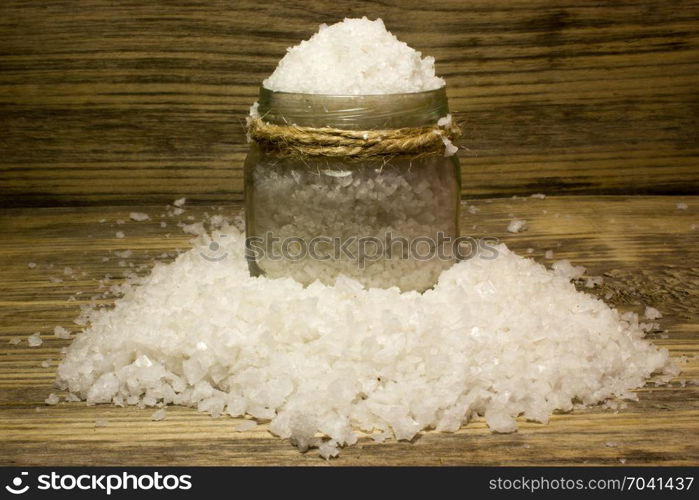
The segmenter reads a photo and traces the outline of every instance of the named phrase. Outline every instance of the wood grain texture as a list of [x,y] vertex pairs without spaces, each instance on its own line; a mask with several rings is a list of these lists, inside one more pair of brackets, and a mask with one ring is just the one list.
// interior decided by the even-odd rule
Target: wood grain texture
[[[588,267],[588,274],[605,276],[603,287],[587,291],[603,296],[612,291],[611,301],[626,310],[640,311],[648,303],[663,312],[662,331],[649,334],[656,344],[668,348],[684,370],[669,386],[656,387],[651,382],[638,391],[639,399],[617,413],[597,407],[554,416],[548,426],[522,421],[517,434],[493,435],[479,419],[454,434],[427,432],[412,442],[376,444],[366,437],[330,465],[387,464],[572,465],[576,464],[643,465],[699,465],[699,389],[696,384],[699,376],[699,197],[680,198],[690,206],[686,211],[675,208],[679,197],[572,197],[481,200],[469,201],[480,209],[475,215],[462,211],[463,233],[497,235],[513,249],[547,264],[546,249],[555,251],[554,259],[565,258]],[[132,207],[5,209],[0,216],[0,289],[0,465],[136,465],[327,464],[312,453],[301,455],[286,441],[271,436],[264,425],[251,432],[234,433],[235,418],[214,419],[189,408],[171,407],[165,421],[151,422],[151,411],[71,402],[47,407],[42,403],[51,391],[60,349],[70,343],[49,334],[57,324],[75,330],[72,322],[82,305],[99,292],[99,280],[109,273],[117,283],[127,271],[143,266],[146,273],[154,260],[169,260],[163,253],[186,248],[189,237],[176,228],[177,217],[160,217],[161,207],[137,206]],[[10,338],[23,338],[39,330],[45,342],[38,348],[9,344]],[[530,230],[515,235],[504,231],[511,217],[528,219]],[[194,206],[178,218],[186,223],[191,215],[198,221],[210,207]],[[128,221],[130,210],[147,211],[152,219],[146,222]],[[130,258],[117,257],[115,250],[132,249]],[[77,273],[71,279],[62,272],[67,265]],[[107,427],[95,427],[95,420],[107,420]],[[227,214],[238,210],[238,206],[225,206]],[[127,235],[123,240],[114,236],[118,229]]]
[[186,1],[82,0],[79,7],[61,0],[3,0],[0,4],[0,206],[162,203],[182,194],[199,201],[242,200],[242,162],[246,151],[242,121],[263,79],[272,71],[286,47],[310,36],[321,22],[332,22],[348,16],[382,17],[395,35],[437,59],[437,71],[447,79],[451,106],[464,125],[463,186],[465,196],[530,193],[699,193],[699,2],[689,0],[581,1],[528,0],[348,1]]

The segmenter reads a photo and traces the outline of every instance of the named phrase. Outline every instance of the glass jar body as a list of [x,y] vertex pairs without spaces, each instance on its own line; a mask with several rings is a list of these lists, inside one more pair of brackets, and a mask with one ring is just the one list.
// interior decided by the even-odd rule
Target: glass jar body
[[[446,157],[441,154],[414,158],[399,157],[348,161],[342,158],[316,157],[284,157],[253,142],[245,164],[246,250],[251,273],[272,278],[291,277],[307,286],[317,280],[332,285],[340,274],[354,279],[368,287],[399,287],[402,291],[415,290],[422,291],[434,285],[440,273],[454,262],[452,246],[458,235],[460,184],[459,164],[456,156]],[[272,93],[263,89],[258,110],[265,120],[317,127],[327,126],[360,130],[413,127],[433,125],[447,113],[445,92],[375,96],[324,96]]]

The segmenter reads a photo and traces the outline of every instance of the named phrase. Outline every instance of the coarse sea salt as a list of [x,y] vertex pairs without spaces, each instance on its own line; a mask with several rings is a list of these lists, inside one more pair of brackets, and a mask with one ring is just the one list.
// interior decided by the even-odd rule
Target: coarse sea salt
[[[249,416],[268,425],[269,432],[292,441],[301,451],[315,446],[323,457],[334,457],[342,446],[354,444],[363,433],[409,440],[422,430],[454,431],[480,414],[494,432],[513,432],[518,416],[546,423],[553,411],[595,404],[611,398],[636,398],[633,393],[652,373],[662,373],[665,381],[678,372],[667,352],[646,340],[636,314],[618,312],[599,299],[576,290],[570,280],[581,276],[584,270],[565,261],[555,262],[552,271],[499,245],[497,259],[472,258],[443,271],[436,287],[423,293],[364,287],[358,282],[342,276],[331,286],[316,282],[305,288],[293,279],[250,278],[244,252],[244,236],[234,225],[197,236],[192,248],[168,264],[156,263],[150,274],[121,287],[124,294],[111,309],[85,310],[80,321],[88,324],[69,347],[57,373],[57,384],[89,402],[155,406],[165,403],[192,406],[214,415]],[[204,258],[214,240],[226,258],[213,262]],[[151,418],[165,418],[165,409],[158,409]]]
[[526,230],[528,225],[526,220],[516,219],[512,219],[509,223],[507,227],[507,231],[513,233],[518,233]]
[[399,40],[387,30],[381,18],[371,21],[365,17],[360,19],[348,18],[331,26],[320,24],[319,31],[308,40],[289,48],[270,77],[262,82],[265,88],[275,91],[322,94],[350,95],[387,94],[415,92],[437,89],[445,85],[444,80],[435,75],[434,58],[430,56],[423,58],[420,53]]
[[37,332],[27,337],[28,346],[33,347],[37,347],[42,345],[43,341],[41,337],[39,332]]
[[150,217],[148,214],[140,212],[131,212],[130,215],[130,219],[138,222],[145,221],[150,219]]

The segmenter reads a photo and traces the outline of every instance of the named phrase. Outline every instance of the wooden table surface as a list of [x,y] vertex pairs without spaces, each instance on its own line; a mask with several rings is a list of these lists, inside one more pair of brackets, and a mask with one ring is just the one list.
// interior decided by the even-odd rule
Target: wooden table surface
[[[235,419],[224,417],[215,419],[189,408],[171,407],[165,421],[151,422],[152,410],[63,402],[54,407],[42,404],[51,391],[60,349],[69,343],[50,334],[56,324],[74,330],[73,319],[98,289],[98,281],[108,273],[118,280],[131,265],[149,267],[157,254],[187,247],[188,236],[175,229],[176,220],[199,219],[210,206],[190,206],[182,216],[160,218],[163,206],[5,209],[0,216],[0,465],[137,465],[328,464],[337,465],[384,464],[629,465],[699,465],[699,359],[699,197],[593,197],[570,197],[481,199],[473,201],[481,210],[474,216],[463,210],[463,233],[496,235],[521,254],[533,247],[532,257],[546,264],[545,250],[554,250],[556,259],[567,258],[588,267],[588,274],[604,276],[604,285],[591,293],[615,292],[611,302],[625,309],[638,311],[650,304],[663,312],[662,331],[649,334],[655,344],[668,348],[683,370],[668,386],[656,387],[651,383],[638,390],[639,399],[618,412],[597,407],[554,416],[548,426],[521,421],[518,433],[500,435],[490,433],[482,419],[471,423],[452,435],[428,431],[412,442],[387,442],[379,445],[364,437],[358,445],[344,450],[339,459],[326,462],[313,453],[301,454],[286,441],[269,435],[264,425],[251,432],[234,433]],[[516,235],[504,231],[512,216],[528,219],[530,230]],[[39,347],[28,347],[25,337],[39,330],[45,342]],[[144,222],[129,221],[130,210],[149,212],[153,220]],[[113,251],[131,249],[134,255],[125,259],[116,256]],[[65,265],[77,272],[73,279],[62,275]],[[234,213],[240,206],[225,206],[226,213]],[[8,343],[12,338],[23,338],[19,346]],[[106,420],[106,427],[96,427],[95,420]],[[677,209],[677,202],[687,203],[687,210]],[[119,230],[127,234],[123,240],[114,236]],[[169,223],[166,229],[159,227],[162,219]]]

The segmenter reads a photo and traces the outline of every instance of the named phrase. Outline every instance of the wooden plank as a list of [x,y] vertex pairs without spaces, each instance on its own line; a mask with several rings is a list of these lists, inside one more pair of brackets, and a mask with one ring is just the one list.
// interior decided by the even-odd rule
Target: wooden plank
[[3,0],[0,11],[0,206],[163,203],[183,193],[198,201],[242,200],[242,163],[245,153],[243,120],[262,80],[271,72],[286,47],[310,36],[320,22],[332,22],[347,16],[383,17],[388,27],[402,39],[437,59],[438,72],[447,79],[451,106],[464,126],[462,158],[464,195],[481,197],[542,191],[550,193],[696,193],[699,188],[699,49],[699,2],[644,0],[560,3],[552,0],[398,1],[375,3],[341,3],[328,0],[254,2],[250,0],[193,2],[84,0],[77,11],[63,1]]
[[[650,304],[662,311],[661,327],[669,331],[650,333],[650,338],[680,361],[683,372],[667,386],[656,387],[651,382],[638,391],[640,400],[617,412],[596,407],[554,416],[549,426],[521,421],[518,433],[502,435],[490,433],[482,420],[471,423],[454,434],[424,433],[412,443],[377,443],[365,438],[330,463],[340,465],[398,464],[561,465],[592,464],[629,465],[698,465],[699,445],[694,437],[699,429],[699,253],[699,197],[573,197],[483,199],[468,201],[480,210],[475,214],[462,211],[463,234],[496,236],[520,253],[549,265],[544,252],[554,250],[554,259],[566,258],[588,267],[589,274],[605,276],[604,286],[587,291],[603,296],[612,291],[611,301],[626,310],[639,311]],[[190,207],[180,217],[159,216],[165,210],[154,206],[6,209],[0,216],[0,289],[0,463],[4,465],[144,465],[324,464],[312,453],[301,455],[287,441],[270,436],[264,425],[251,432],[234,433],[236,418],[211,418],[192,409],[171,407],[164,422],[150,421],[152,411],[72,402],[47,407],[42,402],[51,391],[61,348],[69,343],[48,333],[58,324],[75,330],[72,322],[82,305],[99,292],[99,280],[110,274],[117,283],[127,271],[143,265],[146,273],[154,260],[170,260],[160,254],[186,248],[189,237],[176,226],[177,221],[189,222],[217,209],[202,205]],[[9,344],[9,339],[26,336],[37,330],[46,335],[40,348]],[[506,225],[514,216],[529,221],[529,231],[516,234],[507,233]],[[151,221],[133,222],[127,215],[134,210],[150,213]],[[113,251],[131,249],[132,257],[120,258]],[[225,205],[224,213],[236,213],[239,205]],[[71,279],[62,273],[66,265],[76,272]],[[95,420],[107,420],[107,427],[95,427]],[[677,209],[678,200],[689,204],[686,210]],[[115,238],[115,231],[124,231],[125,239]]]

